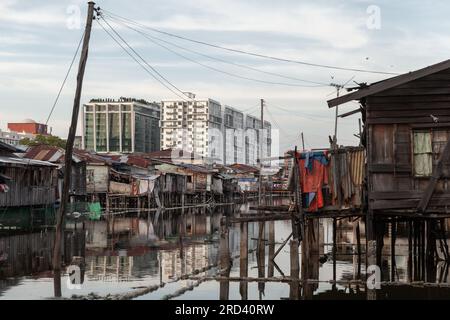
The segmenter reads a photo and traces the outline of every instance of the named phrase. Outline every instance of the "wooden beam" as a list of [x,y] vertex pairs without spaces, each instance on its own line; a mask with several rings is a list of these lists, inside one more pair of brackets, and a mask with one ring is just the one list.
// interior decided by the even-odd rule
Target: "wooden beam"
[[344,118],[351,115],[361,112],[362,110],[361,108],[357,108],[357,109],[351,111],[338,115],[338,117],[343,118]]

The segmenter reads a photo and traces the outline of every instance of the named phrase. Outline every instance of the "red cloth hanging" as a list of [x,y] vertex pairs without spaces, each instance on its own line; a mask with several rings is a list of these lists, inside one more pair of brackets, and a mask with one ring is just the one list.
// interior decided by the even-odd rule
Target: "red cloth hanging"
[[316,211],[324,206],[324,199],[322,191],[322,186],[328,184],[328,167],[317,160],[313,160],[312,169],[305,168],[305,159],[297,158],[297,163],[300,169],[300,182],[302,193],[310,194],[314,193],[315,194],[314,198],[307,209],[307,211]]

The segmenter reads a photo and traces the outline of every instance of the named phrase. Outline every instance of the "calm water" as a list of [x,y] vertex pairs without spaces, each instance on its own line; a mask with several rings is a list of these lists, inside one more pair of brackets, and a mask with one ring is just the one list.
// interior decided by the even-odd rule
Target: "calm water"
[[[231,208],[218,208],[212,212],[197,211],[185,213],[184,218],[178,213],[166,213],[158,217],[143,218],[117,217],[112,221],[89,221],[85,223],[86,242],[85,247],[85,276],[81,289],[68,289],[66,283],[69,276],[63,275],[63,296],[68,298],[74,295],[86,295],[93,292],[101,296],[126,293],[142,287],[165,284],[157,290],[140,296],[135,299],[163,299],[169,297],[173,299],[219,299],[222,283],[216,280],[198,281],[205,276],[218,276],[220,218],[226,210],[228,215],[248,211],[248,205],[244,205],[231,212]],[[333,279],[332,242],[332,220],[322,218],[318,226],[320,245],[318,254],[309,257],[310,263],[317,268],[319,283],[312,285],[313,295],[305,298],[320,299],[365,299],[365,288],[361,285],[333,285],[326,282]],[[270,263],[269,257],[291,233],[291,221],[265,222],[264,239],[275,239],[273,247],[266,241],[263,267],[258,268],[258,261],[256,253],[259,223],[248,223],[248,277],[258,277],[258,271],[266,277],[271,269],[274,277],[290,276],[290,258],[289,245],[284,247],[275,259],[276,266]],[[0,280],[0,299],[51,299],[53,292],[53,281],[50,270],[30,275],[21,275]],[[354,253],[356,248],[352,223],[345,219],[339,222],[337,236],[336,280],[346,280],[365,279],[365,260],[364,251],[360,263]],[[290,295],[290,284],[277,282],[248,282],[248,300],[288,299]],[[396,247],[394,281],[408,282],[408,234],[399,226]],[[433,290],[394,288],[382,291],[381,298],[412,298],[450,297],[446,289]],[[229,250],[233,258],[230,277],[240,277],[240,228],[238,223],[229,228]],[[387,235],[382,255],[383,280],[389,280],[391,268],[390,241]],[[447,264],[440,262],[435,265],[434,279],[426,279],[431,282],[449,282]],[[230,281],[228,295],[231,300],[242,298],[239,281]],[[364,226],[361,222],[362,247],[365,252]],[[178,279],[183,275],[196,276],[184,280]],[[179,291],[188,287],[192,290]],[[180,243],[180,229],[183,235]],[[208,268],[203,272],[194,271]]]

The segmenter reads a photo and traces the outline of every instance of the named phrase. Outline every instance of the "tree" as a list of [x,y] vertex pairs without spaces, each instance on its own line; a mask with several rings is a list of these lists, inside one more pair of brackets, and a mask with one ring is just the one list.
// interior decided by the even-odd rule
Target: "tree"
[[66,144],[66,140],[64,140],[56,136],[48,135],[35,135],[37,136],[33,139],[28,138],[28,137],[21,139],[19,143],[23,145],[30,146],[45,145],[54,146],[62,148],[65,148]]

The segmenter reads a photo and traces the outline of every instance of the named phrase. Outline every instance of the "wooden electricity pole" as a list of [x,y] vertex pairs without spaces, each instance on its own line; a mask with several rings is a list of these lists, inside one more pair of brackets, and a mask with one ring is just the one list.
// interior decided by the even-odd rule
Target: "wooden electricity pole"
[[54,289],[54,297],[61,297],[61,243],[63,228],[63,222],[69,200],[71,170],[73,147],[76,131],[79,112],[83,79],[88,55],[88,50],[94,12],[94,7],[95,3],[91,1],[88,4],[88,11],[82,49],[77,77],[77,83],[73,107],[71,123],[66,144],[63,188],[60,207],[57,216],[56,221],[55,240],[53,254]]
[[[334,137],[333,142],[334,148],[337,148],[337,135],[338,115],[338,106],[336,106],[335,115],[335,124]],[[341,90],[342,86],[337,84],[331,84],[336,88],[337,92],[337,97],[339,97],[340,93],[340,88]]]

